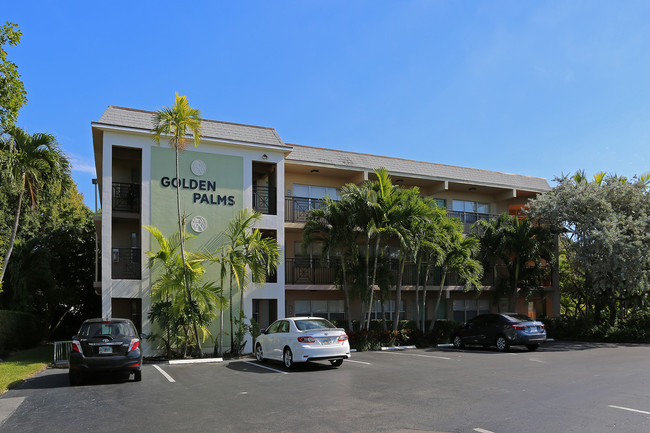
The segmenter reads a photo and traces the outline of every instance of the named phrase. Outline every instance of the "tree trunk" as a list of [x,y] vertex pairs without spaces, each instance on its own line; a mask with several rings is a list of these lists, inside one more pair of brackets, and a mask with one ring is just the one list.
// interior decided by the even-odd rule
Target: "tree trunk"
[[18,198],[18,203],[14,222],[7,252],[4,258],[4,261],[2,267],[2,272],[0,276],[0,287],[2,286],[2,282],[4,279],[5,274],[9,261],[10,257],[12,253],[18,228],[21,211],[22,201],[24,193],[24,190],[21,189]]
[[230,306],[229,310],[230,326],[230,340],[231,338],[230,346],[230,350],[231,356],[234,352],[234,335],[233,331],[234,327],[233,322],[233,306],[232,302],[233,298],[233,280],[232,271],[231,269],[230,280],[229,298]]
[[344,302],[344,307],[345,313],[348,323],[348,329],[352,332],[354,332],[352,319],[350,313],[350,303],[349,290],[347,284],[346,271],[345,260],[343,256],[341,256],[342,276],[343,280]]
[[438,294],[438,296],[434,310],[434,311],[429,329],[429,332],[433,331],[435,324],[438,312],[442,294],[444,288],[444,284],[446,277],[446,271],[444,268],[443,271],[441,278],[440,288]]
[[427,292],[427,288],[429,276],[430,269],[431,257],[429,257],[427,263],[424,283],[423,286],[423,300],[422,317],[421,328],[419,328],[424,334],[426,325],[426,306]]
[[375,252],[373,272],[372,280],[370,288],[370,298],[368,315],[367,330],[370,326],[370,317],[372,310],[372,306],[374,290],[376,279],[377,264],[378,262],[379,248],[381,235],[378,233],[375,248]]
[[415,317],[416,315],[416,329],[420,329],[420,305],[419,298],[420,284],[421,262],[421,257],[418,258],[416,269],[417,274],[416,275],[416,289],[415,294],[416,312]]
[[[176,143],[175,147],[176,169],[176,180],[177,210],[180,244],[183,269],[183,276],[188,302],[192,310],[194,309],[194,307],[188,280],[187,275],[187,269],[184,246],[184,232],[181,214],[180,193],[179,159],[178,143]],[[196,312],[192,311],[192,321],[198,353],[198,357],[202,358],[202,352],[195,314]]]
[[404,257],[399,261],[401,262],[399,268],[398,272],[398,276],[396,286],[396,298],[394,310],[393,327],[393,331],[397,331],[399,326],[399,321],[400,319],[399,314],[401,301],[402,283],[403,274],[406,261],[406,257]]

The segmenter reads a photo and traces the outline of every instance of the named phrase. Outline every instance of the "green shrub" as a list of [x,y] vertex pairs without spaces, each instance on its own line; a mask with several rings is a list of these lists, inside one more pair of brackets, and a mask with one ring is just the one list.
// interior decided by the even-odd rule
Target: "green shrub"
[[40,343],[44,334],[44,328],[40,320],[34,315],[28,313],[4,310],[0,310],[0,354],[3,355],[14,350],[25,349],[33,347]]
[[547,332],[549,338],[573,340],[606,342],[621,343],[637,343],[650,342],[650,313],[642,313],[628,316],[624,319],[619,319],[613,326],[608,323],[602,323],[596,324],[589,321],[582,317],[578,318],[562,317],[543,319]]

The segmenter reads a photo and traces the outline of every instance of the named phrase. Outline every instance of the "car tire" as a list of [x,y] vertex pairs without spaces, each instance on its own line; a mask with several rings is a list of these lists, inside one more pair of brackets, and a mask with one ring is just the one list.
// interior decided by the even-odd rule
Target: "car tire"
[[342,365],[343,361],[343,359],[337,359],[333,360],[330,360],[331,365],[334,367],[338,367]]
[[140,382],[142,379],[142,374],[141,370],[138,370],[134,371],[134,381],[136,382]]
[[71,370],[70,372],[69,370],[69,382],[70,386],[78,386],[82,384],[82,379],[81,374],[79,371],[75,371]]
[[454,335],[452,338],[452,343],[454,348],[459,349],[460,349],[464,348],[464,344],[460,335]]
[[283,353],[283,362],[286,368],[290,369],[294,366],[293,357],[291,349],[287,348],[286,347]]
[[503,335],[498,335],[500,336],[497,336],[495,344],[498,351],[503,352],[505,352],[509,350],[510,346],[510,344],[507,338]]
[[258,362],[264,362],[265,360],[263,356],[263,351],[262,347],[260,343],[257,343],[255,352],[255,356]]
[[526,345],[526,347],[528,350],[529,351],[534,351],[538,349],[539,348],[539,344],[528,344],[530,345]]

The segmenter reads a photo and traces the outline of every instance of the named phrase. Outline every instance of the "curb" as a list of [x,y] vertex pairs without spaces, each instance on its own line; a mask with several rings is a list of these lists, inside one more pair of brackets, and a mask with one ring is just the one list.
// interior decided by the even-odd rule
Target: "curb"
[[399,350],[412,349],[416,349],[416,346],[414,345],[410,345],[412,346],[397,346],[381,347],[382,352],[383,351],[392,350]]

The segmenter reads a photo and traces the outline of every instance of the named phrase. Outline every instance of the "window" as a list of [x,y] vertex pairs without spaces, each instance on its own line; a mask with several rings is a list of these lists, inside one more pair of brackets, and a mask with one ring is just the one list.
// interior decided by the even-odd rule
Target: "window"
[[294,184],[293,187],[293,197],[302,197],[306,198],[319,199],[323,198],[327,196],[334,200],[340,200],[340,196],[339,191],[335,188],[306,185]]
[[[392,300],[388,301],[384,301],[384,308],[385,316],[387,320],[394,320],[394,315],[393,315],[395,307],[395,301]],[[382,319],[381,308],[381,301],[377,300],[376,299],[371,316],[372,319]],[[400,320],[405,320],[405,316],[404,301],[400,301],[399,316]]]
[[489,312],[489,300],[483,300],[469,299],[463,300],[453,300],[453,319],[462,322],[466,322],[477,316],[477,315]]
[[295,309],[295,314],[297,317],[304,316],[321,317],[330,320],[345,320],[344,307],[344,300],[296,300],[294,305]]
[[489,204],[471,201],[457,200],[452,200],[452,210],[455,212],[483,213],[489,213]]

